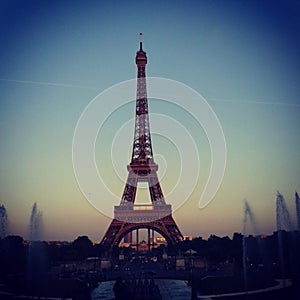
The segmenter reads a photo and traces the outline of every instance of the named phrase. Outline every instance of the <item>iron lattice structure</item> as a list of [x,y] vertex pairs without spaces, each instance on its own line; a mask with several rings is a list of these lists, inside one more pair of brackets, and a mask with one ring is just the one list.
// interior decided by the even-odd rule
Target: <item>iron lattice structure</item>
[[[146,69],[147,59],[146,52],[143,51],[141,35],[140,33],[140,48],[136,55],[135,61],[137,66],[137,83],[136,104],[134,138],[132,155],[130,164],[127,166],[128,174],[127,180],[121,200],[120,205],[114,207],[114,218],[111,223],[102,240],[101,244],[108,247],[117,246],[123,238],[134,230],[142,228],[152,229],[164,236],[169,244],[173,245],[183,239],[182,235],[172,216],[172,212],[171,205],[166,204],[157,174],[158,166],[154,161],[151,139],[146,82]],[[138,182],[147,182],[149,189],[151,201],[151,205],[139,205],[135,203]]]

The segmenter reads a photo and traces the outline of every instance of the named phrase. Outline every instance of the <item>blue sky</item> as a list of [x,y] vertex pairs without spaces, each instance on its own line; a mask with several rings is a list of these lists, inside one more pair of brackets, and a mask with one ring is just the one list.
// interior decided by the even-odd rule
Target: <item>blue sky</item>
[[[298,1],[169,1],[131,1],[122,3],[112,1],[0,1],[0,88],[1,92],[0,201],[8,210],[11,232],[26,236],[31,207],[35,201],[43,212],[46,239],[73,239],[80,234],[87,234],[94,240],[100,240],[110,221],[91,206],[81,193],[74,176],[72,165],[72,140],[76,124],[86,105],[102,91],[112,85],[136,77],[135,53],[138,49],[138,33],[144,32],[144,48],[148,56],[147,75],[173,79],[184,83],[196,90],[207,100],[219,118],[226,138],[228,154],[227,167],[223,183],[211,205],[201,210],[197,208],[198,200],[208,175],[209,157],[208,146],[202,131],[190,125],[189,129],[202,153],[203,169],[199,178],[199,186],[186,204],[175,212],[175,219],[184,234],[206,236],[211,233],[225,235],[242,230],[242,211],[243,199],[248,198],[261,232],[272,232],[275,228],[275,201],[277,189],[286,197],[292,216],[294,209],[293,191],[299,190],[300,144],[299,140],[300,114],[299,7]],[[123,185],[112,177],[117,193],[121,196]],[[154,151],[160,152],[160,140],[153,138]],[[134,110],[126,109],[124,118],[132,119]],[[178,115],[178,119],[188,127],[188,120]],[[98,161],[106,160],[99,149]],[[110,139],[97,141],[99,147]],[[157,112],[159,108],[154,103],[152,109]],[[108,169],[106,177],[113,176]],[[124,169],[128,162],[124,160]]]

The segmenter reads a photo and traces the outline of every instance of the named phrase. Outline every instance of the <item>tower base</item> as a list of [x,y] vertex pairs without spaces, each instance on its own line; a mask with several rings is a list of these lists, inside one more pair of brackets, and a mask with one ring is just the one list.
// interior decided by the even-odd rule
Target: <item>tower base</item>
[[107,248],[118,246],[122,239],[127,237],[129,233],[135,230],[145,228],[154,230],[163,236],[170,245],[173,245],[181,241],[183,237],[172,216],[171,209],[171,205],[154,205],[137,205],[119,206],[115,206],[115,217],[112,221],[102,240],[101,244]]

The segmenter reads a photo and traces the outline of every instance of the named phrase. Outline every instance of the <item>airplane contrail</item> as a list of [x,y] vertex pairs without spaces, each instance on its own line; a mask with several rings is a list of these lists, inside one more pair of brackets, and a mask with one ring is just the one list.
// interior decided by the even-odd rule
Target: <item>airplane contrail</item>
[[259,101],[253,100],[255,101],[246,100],[242,101],[238,100],[222,99],[216,98],[210,98],[208,97],[209,101],[218,102],[230,103],[243,104],[256,104],[273,105],[289,106],[293,106],[300,107],[300,102],[299,104],[295,103],[274,102],[263,101]]
[[[0,78],[0,81],[13,82],[18,83],[31,84],[42,85],[53,86],[71,88],[76,88],[94,90],[101,90],[101,88],[93,86],[76,85],[72,84],[61,83],[49,82],[38,81],[20,80],[14,79]],[[220,102],[238,104],[255,104],[270,105],[289,106],[300,107],[300,102],[299,104],[295,103],[272,102],[264,101],[256,101],[244,100],[246,101],[234,100],[226,99],[214,98],[206,97],[205,99],[209,101],[216,102]]]
[[40,85],[55,86],[61,87],[76,88],[86,89],[97,90],[101,90],[100,88],[89,86],[78,85],[61,83],[50,82],[36,81],[20,80],[12,79],[0,78],[0,81],[13,82],[17,83],[32,84]]

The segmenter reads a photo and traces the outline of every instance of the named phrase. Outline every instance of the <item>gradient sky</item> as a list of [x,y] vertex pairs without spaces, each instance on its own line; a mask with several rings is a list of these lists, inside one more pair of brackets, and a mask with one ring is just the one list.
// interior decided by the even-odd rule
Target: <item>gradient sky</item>
[[[11,233],[27,237],[31,207],[35,201],[43,214],[46,240],[72,240],[83,233],[96,241],[100,240],[110,222],[109,218],[99,213],[82,195],[74,176],[72,162],[72,142],[75,126],[84,109],[99,93],[112,85],[136,77],[135,53],[138,49],[138,34],[143,31],[144,47],[148,57],[147,75],[173,79],[184,83],[197,91],[208,101],[220,120],[226,140],[228,153],[226,171],[223,182],[214,200],[205,209],[198,209],[198,201],[208,176],[209,164],[209,148],[203,132],[186,116],[175,110],[167,112],[185,126],[194,138],[200,153],[201,169],[198,186],[186,203],[174,213],[175,219],[183,234],[206,237],[211,234],[228,235],[242,230],[243,199],[247,199],[254,213],[260,233],[271,233],[275,228],[275,202],[277,189],[283,194],[293,217],[295,209],[293,195],[296,190],[300,191],[300,142],[299,138],[300,118],[300,61],[299,57],[300,13],[300,1],[168,1],[76,1],[0,1],[0,123],[0,158],[0,200],[7,208]],[[153,147],[155,152],[169,159],[162,181],[162,188],[167,194],[176,180],[171,174],[178,172],[178,153],[168,157],[172,144],[168,139],[153,135]],[[121,125],[117,113],[107,123],[97,142],[97,162],[99,166],[111,158],[106,157],[107,145]],[[101,166],[101,171],[120,199],[124,185],[110,168]],[[133,103],[119,112],[122,119],[129,120],[133,117],[134,109]],[[118,162],[126,175],[126,166],[129,162],[128,147]],[[151,112],[159,113],[165,107],[156,105],[155,101],[149,104]],[[133,129],[129,127],[132,133],[126,140],[131,146]]]

